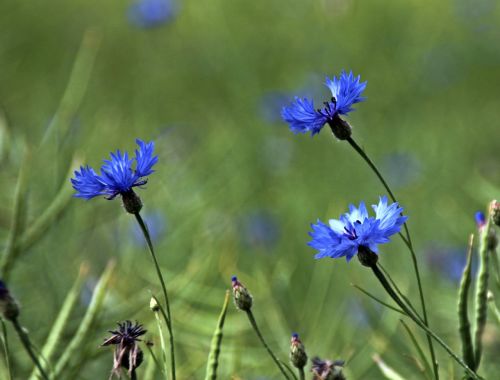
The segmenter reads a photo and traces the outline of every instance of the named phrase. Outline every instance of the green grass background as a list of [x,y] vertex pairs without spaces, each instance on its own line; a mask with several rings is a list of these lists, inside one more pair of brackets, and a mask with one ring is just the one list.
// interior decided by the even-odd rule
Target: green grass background
[[[426,260],[430,246],[465,247],[468,234],[475,231],[473,213],[499,194],[500,8],[494,1],[451,0],[445,1],[418,0],[226,1],[213,0],[181,1],[178,15],[171,23],[149,30],[138,29],[127,22],[127,1],[0,2],[0,103],[3,115],[0,159],[0,244],[8,238],[16,182],[23,155],[23,140],[31,148],[32,164],[29,180],[28,225],[44,211],[64,182],[74,152],[96,168],[112,149],[134,150],[134,139],[155,140],[160,161],[145,190],[139,190],[146,212],[160,212],[166,220],[166,229],[156,245],[172,296],[180,379],[202,378],[211,336],[231,275],[236,273],[254,295],[254,312],[270,344],[286,359],[290,332],[299,332],[310,355],[350,360],[345,371],[350,379],[382,379],[370,356],[377,352],[406,379],[422,379],[413,363],[414,351],[395,313],[380,308],[350,285],[354,283],[386,297],[369,272],[355,261],[313,260],[313,250],[306,246],[310,222],[335,218],[351,203],[375,203],[384,190],[350,146],[333,139],[327,129],[314,137],[293,135],[282,121],[265,118],[262,111],[279,113],[280,105],[266,102],[273,94],[298,95],[313,93],[318,104],[329,96],[322,79],[350,69],[367,81],[366,98],[349,117],[354,137],[386,174],[407,214],[423,273],[431,324],[459,353],[455,299],[458,285]],[[71,363],[79,373],[68,371],[67,378],[90,379],[105,378],[112,364],[111,352],[98,346],[117,320],[136,319],[144,323],[159,347],[153,314],[148,309],[150,293],[160,290],[145,246],[134,244],[129,234],[133,220],[116,201],[74,199],[35,245],[23,253],[9,279],[10,288],[22,304],[21,320],[41,346],[82,261],[90,263],[89,290],[110,258],[119,262],[101,315],[80,353]],[[220,367],[221,378],[276,378],[280,377],[243,316],[231,306],[227,320]],[[45,132],[59,107],[85,32],[91,28],[91,44],[101,41],[82,100],[63,125],[69,132],[40,145]],[[382,249],[381,261],[418,304],[410,257],[397,237]],[[258,212],[274,217],[279,233],[275,244],[245,244],[245,219]],[[487,326],[482,374],[493,380],[499,371],[500,336],[493,321]],[[31,365],[10,331],[16,378],[25,378]],[[85,309],[85,293],[60,344],[61,352],[74,332]],[[438,348],[443,378],[460,378],[460,369]],[[406,158],[394,167],[394,156]]]

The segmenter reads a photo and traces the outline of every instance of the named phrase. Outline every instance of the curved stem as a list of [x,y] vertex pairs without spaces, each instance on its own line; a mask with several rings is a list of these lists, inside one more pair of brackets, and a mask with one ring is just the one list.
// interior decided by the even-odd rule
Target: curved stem
[[[429,326],[424,295],[417,258],[414,251],[408,226],[406,222],[404,224],[405,236],[399,232],[400,236],[409,250],[411,255],[416,278],[417,282],[424,324],[428,327]],[[397,202],[396,198],[389,186],[376,166],[360,146],[355,141],[352,137],[347,137],[347,141],[355,151],[359,154],[372,170],[378,178],[388,193],[393,202]],[[435,379],[439,380],[438,363],[435,354],[431,338],[428,334],[427,336],[428,346],[432,361]]]
[[23,328],[19,323],[17,318],[11,320],[18,335],[22,343],[28,354],[39,371],[41,376],[44,380],[48,380],[49,378],[45,372],[33,350],[29,337]]
[[391,297],[415,323],[427,333],[427,335],[432,337],[438,344],[442,346],[445,350],[457,363],[463,367],[468,375],[473,379],[478,380],[482,380],[459,356],[453,352],[451,348],[438,336],[423,323],[418,317],[414,315],[413,311],[407,307],[405,303],[401,300],[390,284],[383,273],[380,269],[377,264],[370,267],[377,278],[387,292]]
[[284,368],[283,364],[275,355],[265,341],[259,329],[252,312],[251,310],[247,310],[246,313],[251,324],[254,330],[259,338],[261,342],[268,352],[286,379],[290,379],[290,378]]
[[171,364],[172,380],[176,380],[175,361],[174,338],[172,324],[172,319],[170,309],[170,305],[167,290],[164,279],[159,266],[151,239],[148,229],[145,223],[140,214],[138,212],[134,214],[146,240],[158,277],[160,281],[166,305],[166,315],[163,313],[167,328],[169,332],[170,340],[170,348]]

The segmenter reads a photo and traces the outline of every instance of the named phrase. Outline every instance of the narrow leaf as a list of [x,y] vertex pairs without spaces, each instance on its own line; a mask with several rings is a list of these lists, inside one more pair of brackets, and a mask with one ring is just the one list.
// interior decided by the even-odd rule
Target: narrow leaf
[[103,302],[108,289],[109,282],[115,267],[115,261],[111,260],[106,267],[99,280],[95,288],[88,308],[73,338],[66,347],[54,368],[52,378],[57,379],[63,378],[61,375],[68,365],[72,358],[76,357],[85,340],[91,332],[91,328],[102,308]]
[[[47,338],[46,342],[41,351],[41,357],[44,359],[40,361],[43,368],[48,369],[47,362],[49,364],[58,345],[60,346],[60,340],[69,319],[70,315],[76,304],[79,298],[84,281],[88,272],[88,265],[85,263],[80,266],[80,270],[77,278],[67,295],[57,317]],[[32,380],[37,380],[37,371],[33,371],[29,379]]]
[[463,272],[460,284],[458,296],[458,306],[459,330],[462,346],[462,354],[465,362],[469,367],[474,368],[475,364],[474,351],[471,333],[471,328],[468,316],[468,298],[471,281],[471,267],[474,235],[472,233],[469,238],[466,263]]
[[228,307],[230,296],[230,292],[226,290],[226,293],[223,305],[218,321],[217,326],[215,330],[212,338],[211,347],[208,358],[205,380],[216,380],[217,376],[217,370],[219,362],[219,354],[220,354],[223,335],[223,328],[226,315]]

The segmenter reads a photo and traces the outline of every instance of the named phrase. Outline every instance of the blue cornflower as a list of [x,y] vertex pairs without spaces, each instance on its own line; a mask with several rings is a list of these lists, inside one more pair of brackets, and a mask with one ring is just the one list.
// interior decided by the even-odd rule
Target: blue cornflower
[[378,253],[378,244],[386,243],[390,241],[389,237],[394,234],[399,232],[402,224],[407,220],[407,217],[401,215],[403,209],[399,206],[397,202],[388,205],[388,200],[385,196],[380,198],[379,203],[372,206],[375,213],[375,217],[369,216],[365,205],[362,201],[357,209],[354,205],[349,205],[349,212],[342,215],[339,220],[331,219],[328,225],[319,220],[316,224],[311,225],[313,231],[308,234],[313,238],[308,244],[320,252],[314,257],[317,259],[326,257],[337,258],[345,256],[348,262],[362,249]]
[[348,127],[350,137],[350,126],[340,118],[340,115],[346,115],[353,110],[352,106],[356,103],[363,101],[365,98],[360,96],[366,87],[367,82],[360,82],[360,76],[355,77],[351,70],[348,75],[344,70],[338,78],[334,76],[332,81],[330,78],[326,77],[325,85],[329,88],[332,94],[331,100],[324,103],[324,108],[320,109],[315,109],[313,101],[306,98],[295,97],[295,101],[290,106],[282,108],[281,116],[289,125],[291,131],[295,133],[304,133],[311,132],[311,137],[318,133],[327,122],[331,126],[337,138],[341,139],[345,139],[345,133],[335,133],[335,129],[339,127],[345,129]]
[[177,13],[177,3],[173,0],[140,0],[129,6],[128,15],[129,19],[132,23],[141,28],[151,28],[159,26],[173,19]]
[[476,224],[479,229],[483,228],[486,224],[486,217],[484,213],[480,211],[477,211],[475,214],[475,218]]
[[[94,169],[88,166],[81,166],[79,171],[75,171],[75,177],[71,179],[73,187],[77,192],[74,196],[79,198],[90,199],[100,195],[104,196],[109,200],[114,199],[118,194],[123,197],[134,196],[133,187],[143,186],[147,183],[146,177],[153,173],[152,167],[158,162],[158,156],[153,156],[154,146],[154,142],[146,143],[140,139],[136,139],[139,149],[135,151],[135,157],[130,158],[127,152],[123,153],[118,150],[114,153],[112,151],[110,160],[104,160],[104,164],[101,168],[101,175],[97,174]],[[135,169],[131,168],[135,160]]]

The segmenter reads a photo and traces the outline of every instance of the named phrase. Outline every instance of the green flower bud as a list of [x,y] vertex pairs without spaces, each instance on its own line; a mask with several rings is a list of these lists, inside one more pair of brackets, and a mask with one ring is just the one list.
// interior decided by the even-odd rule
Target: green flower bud
[[293,365],[297,368],[302,368],[306,365],[308,358],[307,354],[305,350],[305,347],[299,338],[298,333],[292,334],[290,352],[290,360]]
[[251,295],[245,287],[238,281],[236,276],[232,276],[232,284],[233,296],[234,302],[237,308],[244,311],[250,311],[252,306],[253,300]]

